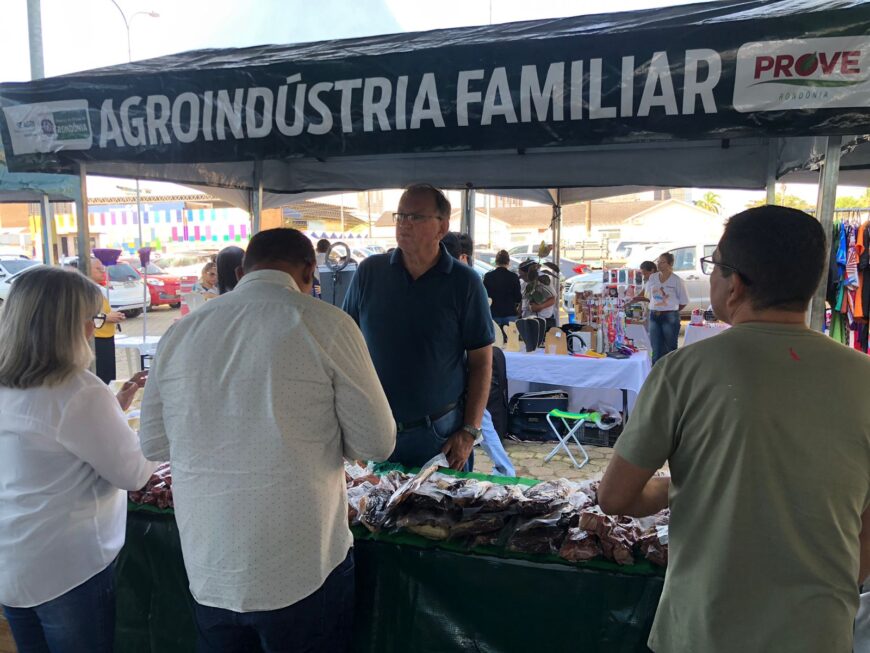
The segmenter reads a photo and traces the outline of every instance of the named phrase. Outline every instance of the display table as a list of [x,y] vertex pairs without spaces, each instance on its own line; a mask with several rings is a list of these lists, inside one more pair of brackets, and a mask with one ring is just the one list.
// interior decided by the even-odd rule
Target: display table
[[615,402],[612,396],[598,392],[594,394],[572,392],[568,408],[575,411],[597,399],[616,406],[620,400],[626,416],[651,369],[651,361],[648,351],[639,351],[627,359],[598,358],[587,358],[565,355],[546,354],[540,351],[530,353],[522,352],[505,352],[510,394],[524,391],[516,382],[538,383],[567,388],[609,390],[619,393]]
[[683,345],[686,346],[694,343],[717,335],[728,329],[730,325],[723,323],[710,323],[703,325],[686,325],[684,341]]
[[[359,526],[354,529],[356,572],[356,604],[354,650],[358,653],[386,653],[464,651],[503,653],[535,651],[644,652],[663,584],[664,570],[644,561],[628,567],[600,560],[573,564],[556,557],[466,550],[463,544],[431,541],[408,533],[374,535]],[[119,556],[116,571],[117,599],[116,650],[126,653],[193,653],[195,638],[192,601],[183,564],[178,531],[172,511],[129,504],[126,543]],[[516,483],[534,483],[528,479],[509,479]],[[483,475],[455,473],[479,478]]]
[[142,368],[142,357],[155,355],[161,336],[148,336],[143,339],[141,336],[137,336],[115,335],[115,348],[124,349],[127,359],[128,368],[131,374],[141,370]]

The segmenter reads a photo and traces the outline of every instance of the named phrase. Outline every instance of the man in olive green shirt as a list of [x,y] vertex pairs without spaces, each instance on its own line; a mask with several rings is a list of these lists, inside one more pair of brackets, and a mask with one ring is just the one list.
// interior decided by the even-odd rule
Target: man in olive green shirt
[[[734,327],[719,335],[668,355],[653,368],[599,489],[599,501],[605,512],[643,516],[671,507],[669,567],[649,643],[654,652],[721,653],[851,653],[853,623],[858,603],[858,584],[870,571],[870,358],[805,327],[805,312],[826,264],[825,236],[819,222],[796,210],[767,205],[731,217],[715,254],[705,261],[715,313]],[[651,477],[667,461],[671,478]]]

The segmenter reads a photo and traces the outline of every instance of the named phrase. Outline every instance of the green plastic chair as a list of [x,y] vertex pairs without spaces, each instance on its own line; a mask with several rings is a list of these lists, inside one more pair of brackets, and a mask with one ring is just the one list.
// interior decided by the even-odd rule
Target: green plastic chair
[[[577,470],[589,461],[589,456],[577,436],[577,431],[585,432],[585,423],[590,422],[595,423],[601,419],[601,414],[597,412],[574,413],[555,409],[549,412],[546,419],[551,429],[559,441],[557,445],[544,459],[545,463],[550,461],[562,447],[565,451]],[[573,440],[583,457],[583,461],[579,464],[569,448],[569,440]],[[565,436],[560,435],[559,430],[552,419],[560,419],[566,430]],[[568,423],[573,421],[573,425]]]

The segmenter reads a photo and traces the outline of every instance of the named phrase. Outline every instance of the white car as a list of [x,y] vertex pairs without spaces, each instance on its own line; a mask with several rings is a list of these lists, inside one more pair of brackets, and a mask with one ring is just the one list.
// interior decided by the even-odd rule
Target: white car
[[121,262],[107,267],[108,277],[108,283],[103,289],[107,296],[112,309],[123,312],[127,317],[135,317],[143,311],[148,294],[145,290],[141,277],[128,263]]
[[602,269],[591,271],[568,278],[563,286],[563,305],[566,311],[570,313],[574,312],[574,305],[575,293],[580,292],[590,291],[596,294],[603,294],[604,290],[604,274]]
[[5,302],[8,296],[13,282],[17,275],[29,268],[40,264],[40,262],[24,258],[16,257],[0,257],[0,305]]
[[[143,312],[148,295],[140,275],[128,263],[120,262],[114,265],[107,266],[108,278],[106,286],[101,286],[101,291],[106,295],[113,310],[122,312],[128,317],[135,317]],[[67,257],[61,260],[62,265],[76,266],[78,262],[77,257]]]

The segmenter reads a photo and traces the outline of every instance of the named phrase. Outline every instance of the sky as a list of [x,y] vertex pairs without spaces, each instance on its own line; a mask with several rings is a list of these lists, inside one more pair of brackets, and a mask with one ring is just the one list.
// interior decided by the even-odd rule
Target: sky
[[[116,0],[129,19],[132,59],[146,59],[194,49],[241,47],[273,43],[291,43],[462,26],[561,17],[600,12],[606,6],[607,11],[625,11],[680,4],[690,4],[696,0],[608,0],[607,5],[589,0],[440,0],[431,3],[418,0],[186,0]],[[127,62],[127,38],[122,15],[110,0],[41,0],[45,75],[52,76]],[[24,81],[29,79],[27,0],[0,0],[0,81]],[[759,193],[723,192],[723,209],[740,210]],[[792,185],[788,191],[815,204],[815,186]],[[151,17],[139,12],[158,12],[159,18]]]

